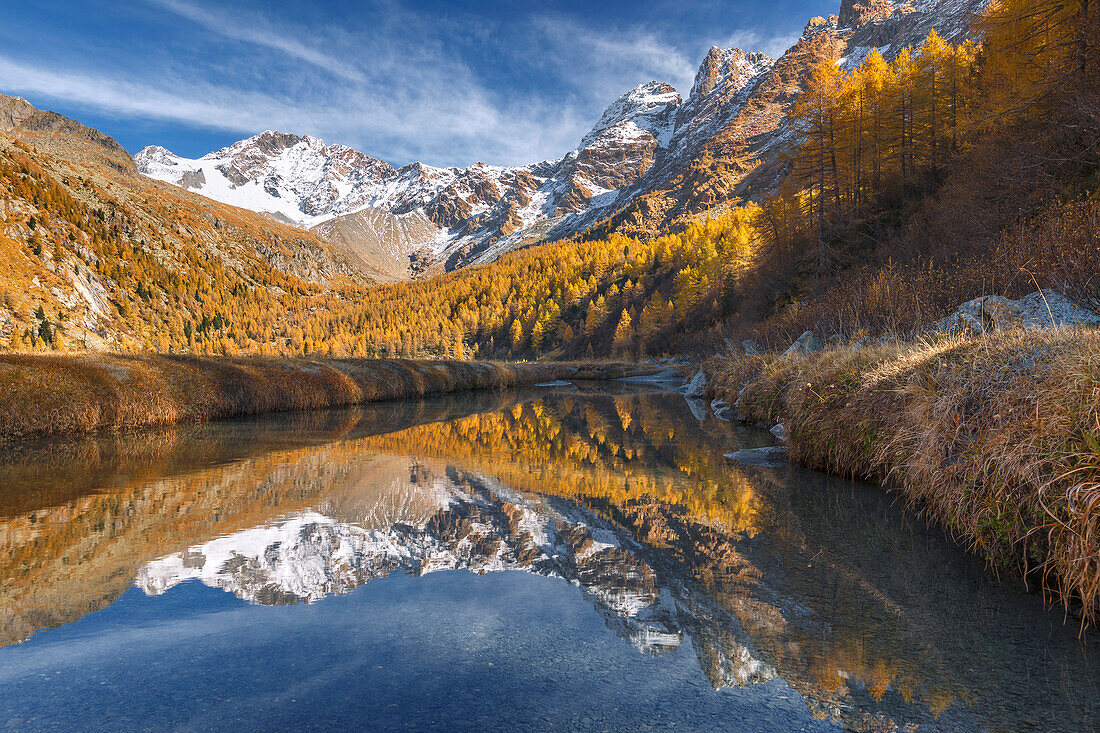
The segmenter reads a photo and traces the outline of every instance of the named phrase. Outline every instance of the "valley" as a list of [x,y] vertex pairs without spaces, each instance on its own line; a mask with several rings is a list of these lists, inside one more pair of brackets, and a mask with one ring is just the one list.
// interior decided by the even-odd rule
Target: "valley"
[[[149,3],[138,23],[187,20],[173,40],[236,49],[215,66],[245,70],[235,82],[317,91],[306,80],[336,79],[332,105],[389,75],[400,135],[371,127],[358,140],[322,139],[312,111],[267,102],[204,124],[148,112],[129,99],[106,111],[87,92],[55,83],[39,95],[0,87],[0,721],[30,728],[223,728],[229,714],[270,727],[634,730],[1071,731],[1094,729],[1100,718],[1095,625],[1100,621],[1100,6],[1089,0],[840,0],[835,14],[788,22],[785,7],[742,9],[783,18],[785,32],[769,42],[758,28],[701,38],[635,8],[650,24],[591,36],[563,20],[527,19],[570,39],[577,58],[553,59],[541,35],[523,53],[469,38],[502,32],[490,18],[452,36],[501,97],[464,86],[473,68],[457,63],[439,78],[417,62],[441,51],[417,37],[407,64],[383,59],[378,39],[411,21],[401,8],[350,9],[371,33],[338,23],[333,48],[356,38],[363,56],[346,60],[310,43],[305,9],[294,39],[274,36],[274,25],[223,27],[200,0]],[[412,128],[419,93],[499,142],[503,121],[531,118],[567,143],[538,155],[449,164]],[[602,112],[575,120],[578,94],[515,113],[542,73],[572,65],[580,78],[640,54],[667,79],[598,80]],[[63,87],[103,131],[45,108]],[[446,8],[446,18],[473,18],[479,8]],[[108,684],[117,705],[88,692]]]

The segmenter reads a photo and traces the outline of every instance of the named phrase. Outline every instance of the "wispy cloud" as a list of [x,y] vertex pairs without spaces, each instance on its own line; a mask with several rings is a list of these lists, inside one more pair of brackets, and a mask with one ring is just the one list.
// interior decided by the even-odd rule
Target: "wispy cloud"
[[301,29],[292,33],[271,25],[261,17],[251,14],[247,17],[212,11],[183,0],[150,0],[151,2],[195,23],[210,32],[228,39],[246,42],[274,50],[327,71],[347,80],[364,81],[363,73],[351,65],[341,60],[299,40]]
[[580,85],[608,102],[634,85],[652,80],[668,82],[683,92],[690,89],[697,63],[688,58],[684,52],[646,29],[590,29],[571,19],[543,16],[532,20],[537,40],[545,45],[543,57]]
[[[524,10],[505,20],[445,8],[432,14],[411,11],[394,0],[357,4],[354,25],[300,10],[307,20],[278,16],[278,10],[259,5],[226,7],[208,0],[145,0],[153,12],[142,15],[152,36],[145,43],[121,45],[110,57],[77,41],[47,53],[9,48],[0,54],[0,88],[46,102],[60,100],[64,106],[88,108],[116,118],[170,121],[190,129],[249,135],[269,128],[308,134],[353,146],[399,165],[415,159],[438,165],[475,162],[522,163],[560,156],[575,146],[610,102],[636,84],[654,80],[668,81],[684,93],[690,89],[697,64],[712,39],[700,32],[680,37],[652,24],[616,25],[615,18],[588,25],[571,16]],[[761,49],[778,56],[795,37],[770,37],[750,29],[727,37],[720,45]]]
[[327,98],[291,99],[267,93],[164,78],[157,84],[105,75],[79,74],[28,65],[0,55],[0,87],[11,92],[42,96],[92,108],[119,118],[133,117],[174,121],[203,129],[250,134],[266,129],[307,132],[331,141],[346,142],[401,164],[417,158],[440,164],[456,162],[443,156],[457,152],[465,160],[527,162],[568,149],[580,119],[539,106],[520,109],[495,106],[474,91],[448,95],[433,86],[427,97],[395,98],[391,104],[380,104],[375,97],[353,90]]

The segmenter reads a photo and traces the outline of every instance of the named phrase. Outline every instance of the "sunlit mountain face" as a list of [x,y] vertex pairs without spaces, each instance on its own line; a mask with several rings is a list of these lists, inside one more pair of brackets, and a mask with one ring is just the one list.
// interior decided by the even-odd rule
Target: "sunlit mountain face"
[[[688,653],[714,695],[758,687],[783,700],[801,700],[809,720],[856,730],[1019,730],[1069,722],[1085,731],[1096,721],[1095,701],[1085,701],[1074,691],[1097,684],[1100,666],[1038,599],[997,583],[945,538],[902,512],[882,492],[794,468],[741,468],[722,456],[731,449],[766,444],[767,434],[732,428],[670,394],[636,389],[566,389],[508,393],[239,422],[22,449],[0,467],[5,490],[0,496],[0,637],[10,653],[39,644],[85,616],[80,626],[123,603],[171,604],[185,589],[201,587],[244,607],[327,608],[404,577],[434,589],[431,579],[524,574],[545,583],[567,583],[630,652],[669,666]],[[508,608],[514,616],[537,618],[532,608]],[[563,641],[581,648],[592,640],[581,636]],[[1062,683],[1071,668],[1076,682]]]

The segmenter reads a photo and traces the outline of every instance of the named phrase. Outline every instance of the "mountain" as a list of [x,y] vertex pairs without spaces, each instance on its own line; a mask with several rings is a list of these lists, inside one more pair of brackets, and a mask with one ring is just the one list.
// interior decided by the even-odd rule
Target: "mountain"
[[[649,236],[653,232],[679,229],[686,223],[757,198],[774,190],[784,171],[782,156],[797,142],[797,135],[790,127],[788,113],[805,88],[816,65],[834,61],[849,70],[856,67],[875,47],[890,61],[905,48],[919,46],[933,28],[948,40],[957,40],[970,33],[972,19],[986,7],[988,0],[842,0],[839,15],[811,18],[796,43],[772,64],[759,55],[747,56],[737,48],[727,52],[713,47],[699,70],[690,98],[679,112],[673,142],[635,185],[622,189],[607,208],[593,213],[567,231],[596,237],[616,232],[633,236]],[[609,216],[601,222],[593,221],[609,210]]]
[[[22,98],[0,95],[0,254],[5,267],[0,289],[0,337],[13,346],[28,346],[44,340],[58,347],[167,348],[171,342],[187,343],[186,333],[201,322],[259,316],[270,325],[292,322],[304,296],[318,296],[369,282],[362,268],[313,234],[243,209],[229,206],[139,174],[129,154],[111,137],[58,114],[37,109]],[[212,342],[233,334],[230,326],[208,331]]]
[[777,60],[738,49],[712,48],[703,60],[686,101],[671,85],[655,81],[637,86],[612,103],[575,149],[559,159],[510,168],[479,163],[465,168],[437,168],[414,162],[399,169],[343,145],[328,145],[315,138],[268,131],[192,161],[152,145],[134,156],[139,170],[146,175],[314,231],[379,279],[398,279],[492,261],[506,252],[541,241],[619,233],[647,237],[771,191],[783,174],[782,153],[796,141],[786,116],[817,64],[829,60],[853,69],[876,46],[889,60],[907,46],[918,45],[933,27],[950,41],[968,32],[972,18],[988,0],[843,0],[838,15],[811,19],[798,42]]
[[134,159],[143,174],[316,232],[375,272],[398,279],[409,276],[410,268],[437,271],[490,260],[519,245],[545,238],[546,223],[585,211],[645,172],[670,134],[679,95],[670,85],[652,82],[635,88],[614,102],[574,151],[560,159],[518,167],[491,166],[479,163],[465,168],[438,168],[415,162],[399,169],[341,145],[328,146],[316,138],[268,131],[195,160],[181,158],[158,146],[146,147]]

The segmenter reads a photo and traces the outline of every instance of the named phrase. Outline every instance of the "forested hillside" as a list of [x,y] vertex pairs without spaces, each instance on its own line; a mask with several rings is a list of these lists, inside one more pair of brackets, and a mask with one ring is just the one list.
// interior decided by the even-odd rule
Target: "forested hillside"
[[1095,39],[1100,36],[1100,10],[1071,0],[1011,1],[977,20],[981,43],[948,44],[933,30],[921,47],[904,51],[890,64],[875,50],[849,75],[832,62],[821,64],[791,117],[803,140],[787,157],[787,175],[778,191],[759,203],[674,234],[646,240],[624,238],[555,244],[517,253],[491,266],[371,291],[351,312],[330,324],[338,332],[350,318],[376,349],[460,351],[469,347],[498,354],[658,353],[722,348],[724,339],[754,338],[778,344],[807,329],[850,336],[908,332],[942,317],[957,304],[983,294],[1019,295],[1041,286],[1058,288],[1085,305],[1100,307],[1100,68]]
[[877,51],[849,75],[832,63],[821,64],[791,117],[804,140],[787,158],[788,175],[776,194],[725,217],[647,242],[624,238],[553,245],[522,252],[487,269],[379,289],[362,303],[360,321],[381,343],[397,332],[402,343],[429,344],[441,330],[443,348],[463,338],[479,347],[534,355],[560,348],[569,353],[722,349],[724,339],[754,338],[779,343],[807,329],[850,336],[911,331],[942,317],[959,303],[982,294],[1020,295],[1041,286],[1059,288],[1086,306],[1100,307],[1100,100],[1100,10],[1072,0],[1008,1],[978,20],[981,43],[948,44],[934,30],[923,44],[887,63]]
[[87,346],[212,354],[288,354],[506,357],[635,355],[713,351],[744,338],[775,344],[807,330],[852,335],[909,332],[942,316],[959,303],[982,294],[1018,295],[1040,286],[1058,288],[1085,306],[1100,307],[1100,48],[1100,9],[1084,0],[1005,0],[976,20],[977,42],[946,43],[934,30],[921,47],[903,51],[890,63],[874,50],[850,74],[832,60],[817,66],[789,121],[801,141],[785,155],[782,185],[762,200],[672,233],[553,243],[511,253],[496,262],[425,280],[373,287],[312,236],[156,182],[112,187],[70,161],[13,139],[0,146],[0,185],[4,192],[5,293],[0,293],[0,341],[13,348],[77,348]]

